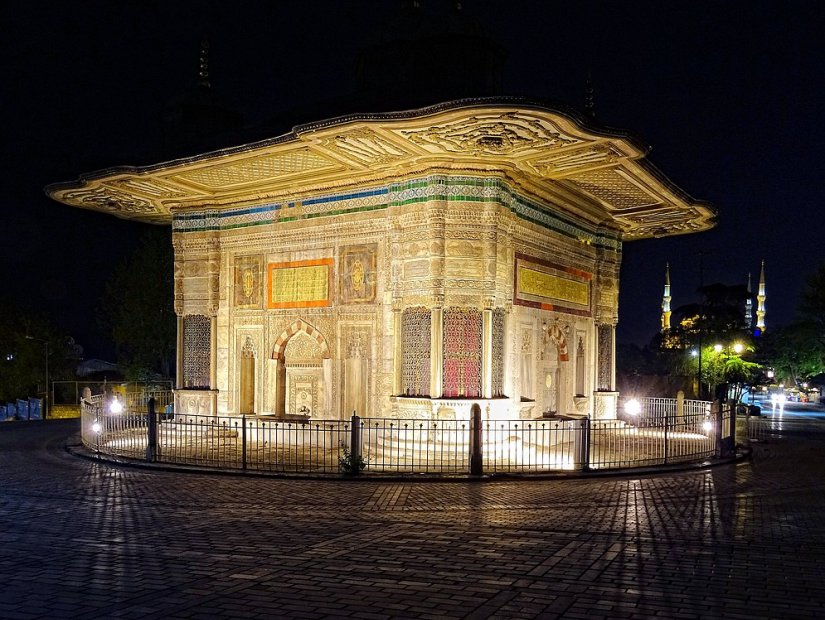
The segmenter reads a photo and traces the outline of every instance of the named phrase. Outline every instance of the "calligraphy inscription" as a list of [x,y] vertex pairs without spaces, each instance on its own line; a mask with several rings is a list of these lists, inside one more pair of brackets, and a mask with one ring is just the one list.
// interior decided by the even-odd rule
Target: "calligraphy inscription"
[[547,273],[519,266],[518,279],[518,287],[519,293],[549,299],[565,301],[581,305],[587,305],[589,301],[589,290],[588,283],[560,277]]
[[330,305],[330,275],[333,259],[320,259],[315,260],[268,264],[268,308],[322,307]]

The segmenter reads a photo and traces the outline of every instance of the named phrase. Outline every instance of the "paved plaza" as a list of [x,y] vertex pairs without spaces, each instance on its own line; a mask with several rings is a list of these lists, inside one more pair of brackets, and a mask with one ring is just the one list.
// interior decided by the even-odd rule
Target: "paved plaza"
[[434,482],[424,480],[376,481],[281,479],[119,467],[71,455],[64,446],[77,442],[78,420],[0,424],[0,618],[176,618],[185,619],[248,618],[823,618],[825,607],[825,430],[786,434],[755,445],[752,460],[707,469],[639,476],[611,476],[575,479]]

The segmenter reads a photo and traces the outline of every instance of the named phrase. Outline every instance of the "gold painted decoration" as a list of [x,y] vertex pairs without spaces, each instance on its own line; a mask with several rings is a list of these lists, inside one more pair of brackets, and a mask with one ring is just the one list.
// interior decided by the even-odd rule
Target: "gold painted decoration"
[[[339,205],[348,209],[354,195],[366,189],[373,193],[367,206],[383,205],[394,183],[447,169],[483,172],[519,189],[527,199],[542,201],[561,190],[569,199],[553,206],[570,216],[605,223],[628,240],[704,230],[714,227],[716,214],[711,206],[691,199],[644,161],[646,151],[623,133],[592,126],[563,112],[531,102],[511,98],[463,100],[410,111],[354,115],[303,125],[282,136],[152,166],[109,169],[82,176],[78,181],[50,185],[45,191],[57,201],[126,218],[155,223],[172,223],[180,233],[263,224],[304,216],[302,208],[293,213],[287,207],[309,198],[332,195],[348,196]],[[661,212],[670,214],[663,222]]]
[[554,149],[580,142],[577,138],[563,134],[557,127],[545,120],[529,114],[514,111],[495,114],[480,114],[439,126],[433,126],[423,129],[400,131],[407,139],[431,151],[440,150],[455,153],[469,153],[475,155],[493,155],[537,153],[542,149]]
[[533,257],[516,254],[516,261],[514,291],[514,304],[586,316],[590,316],[590,303],[592,274],[581,270],[552,263]]
[[267,301],[267,308],[323,307],[330,305],[330,280],[333,262],[331,258],[268,264],[267,270],[269,295]]
[[561,277],[526,267],[520,265],[518,274],[519,284],[519,293],[536,297],[565,301],[583,305],[587,304],[589,297],[588,284],[567,278]]
[[262,297],[261,293],[262,267],[263,262],[260,256],[252,257],[239,257],[235,259],[234,278],[234,305],[238,308],[260,308]]
[[339,286],[340,302],[344,304],[351,303],[372,303],[375,299],[376,289],[376,260],[377,244],[367,244],[347,247],[343,248],[339,259]]

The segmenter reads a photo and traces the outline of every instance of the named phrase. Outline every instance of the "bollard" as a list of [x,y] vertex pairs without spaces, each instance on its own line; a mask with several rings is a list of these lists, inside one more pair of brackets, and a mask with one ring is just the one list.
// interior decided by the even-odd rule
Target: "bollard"
[[362,425],[361,424],[361,419],[356,413],[354,409],[351,418],[350,441],[350,469],[349,473],[352,475],[359,475],[362,469],[361,438]]
[[712,402],[711,409],[711,418],[714,422],[714,427],[716,442],[716,449],[717,457],[721,458],[723,455],[722,432],[722,408],[720,400],[717,399]]
[[590,420],[586,418],[580,421],[580,426],[573,429],[573,468],[577,471],[589,471],[589,452],[590,430]]
[[479,405],[476,403],[471,406],[470,437],[470,475],[479,476],[483,475],[482,433],[481,410]]
[[247,469],[247,440],[246,425],[245,414],[242,414],[242,430],[241,434],[242,440],[242,469],[245,470]]
[[149,462],[154,462],[157,458],[158,435],[157,420],[155,409],[156,402],[153,396],[147,401],[147,412],[148,432],[146,456],[146,460]]

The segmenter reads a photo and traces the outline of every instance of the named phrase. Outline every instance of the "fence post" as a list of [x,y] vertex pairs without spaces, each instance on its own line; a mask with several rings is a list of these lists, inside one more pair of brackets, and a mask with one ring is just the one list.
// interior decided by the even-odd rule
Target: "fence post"
[[684,422],[684,415],[685,395],[683,390],[678,390],[676,397],[676,416],[675,425],[679,426],[683,426]]
[[241,434],[242,442],[242,469],[245,470],[247,469],[247,444],[246,423],[245,414],[242,414],[242,430]]
[[361,433],[362,429],[361,424],[361,419],[354,410],[351,417],[350,440],[350,448],[351,468],[350,475],[359,475],[361,471],[362,456],[361,451]]
[[716,447],[717,457],[721,458],[723,456],[722,435],[722,407],[721,405],[722,401],[718,399],[714,399],[711,406],[711,418],[715,421]]
[[154,397],[150,397],[147,403],[147,410],[148,432],[147,443],[146,460],[149,462],[154,462],[157,458],[158,433],[157,420],[155,409],[156,402]]
[[476,476],[481,476],[483,472],[482,435],[481,409],[479,404],[475,403],[471,406],[470,441],[470,474]]
[[669,455],[668,430],[669,422],[669,418],[668,413],[666,408],[663,413],[663,422],[664,426],[663,439],[664,442],[663,446],[664,464],[667,464]]
[[590,433],[590,422],[589,418],[584,418],[579,428],[574,430],[573,437],[573,466],[575,470],[584,471],[589,471],[589,455]]

